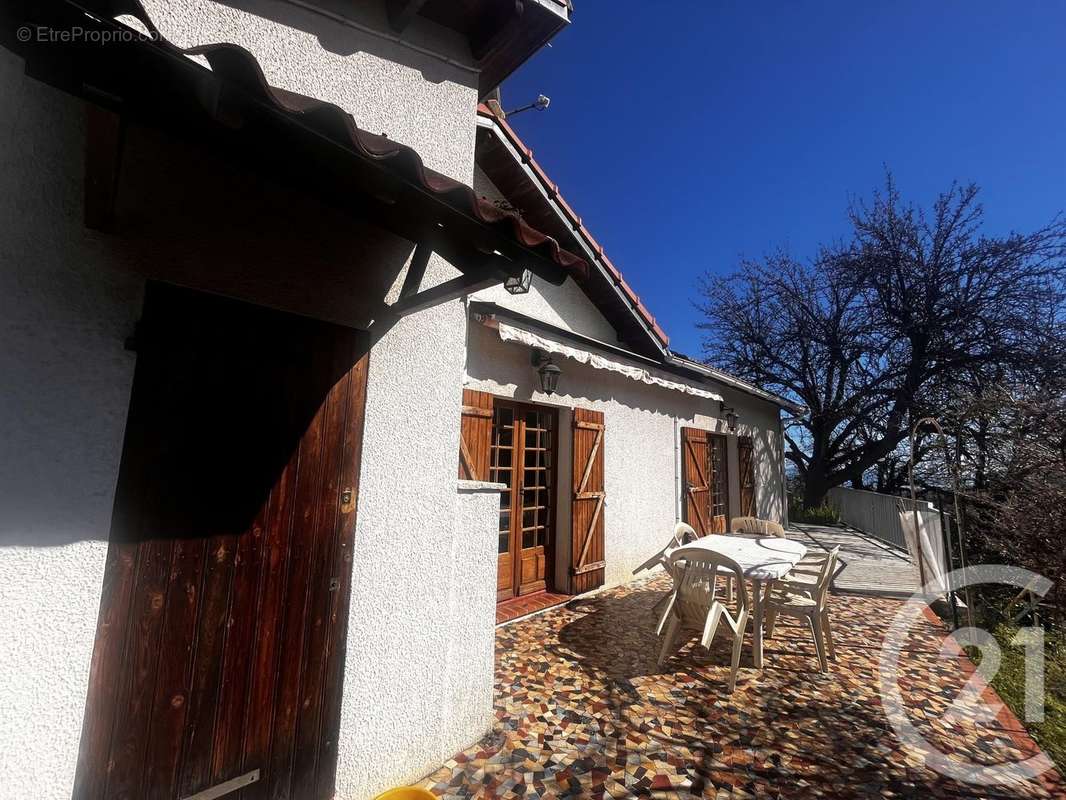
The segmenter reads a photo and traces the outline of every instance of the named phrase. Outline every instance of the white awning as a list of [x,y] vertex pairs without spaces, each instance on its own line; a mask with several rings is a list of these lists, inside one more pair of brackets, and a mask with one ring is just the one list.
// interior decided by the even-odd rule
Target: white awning
[[595,368],[619,373],[633,380],[694,396],[717,401],[724,400],[721,396],[713,392],[675,381],[653,374],[643,367],[628,364],[551,339],[541,334],[515,326],[498,319],[492,319],[489,327],[496,327],[501,340],[516,342],[554,354],[560,355]]

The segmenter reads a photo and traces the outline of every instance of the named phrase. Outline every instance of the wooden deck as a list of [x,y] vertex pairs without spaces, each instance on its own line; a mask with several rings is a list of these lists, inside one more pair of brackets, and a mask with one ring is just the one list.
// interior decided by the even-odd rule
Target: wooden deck
[[918,569],[906,552],[853,528],[824,526],[793,523],[789,535],[801,540],[812,550],[821,549],[827,551],[840,545],[840,561],[845,565],[834,580],[834,589],[839,592],[887,597],[908,597],[920,587]]

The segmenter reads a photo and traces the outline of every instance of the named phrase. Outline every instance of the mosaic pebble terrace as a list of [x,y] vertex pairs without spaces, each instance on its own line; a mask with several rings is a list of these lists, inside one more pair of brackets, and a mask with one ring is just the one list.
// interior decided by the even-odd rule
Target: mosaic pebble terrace
[[[1066,798],[1066,785],[1054,770],[1037,779],[987,786],[956,782],[928,768],[922,755],[901,746],[882,708],[877,680],[881,642],[902,601],[858,596],[831,597],[831,614],[837,658],[826,675],[819,672],[809,629],[784,618],[766,645],[764,670],[752,668],[749,635],[735,693],[726,694],[730,639],[720,632],[709,652],[700,646],[694,632],[659,670],[654,606],[669,588],[669,579],[661,574],[496,629],[495,727],[481,741],[448,761],[421,784],[442,798],[708,797],[729,798]],[[955,649],[942,650],[947,630],[923,616],[910,630],[900,657],[898,682],[909,720],[931,744],[954,759],[986,766],[1021,760],[1040,751],[1005,705],[994,719],[983,718],[977,700],[952,705],[974,671],[972,663]],[[983,702],[999,703],[992,689],[983,688]]]

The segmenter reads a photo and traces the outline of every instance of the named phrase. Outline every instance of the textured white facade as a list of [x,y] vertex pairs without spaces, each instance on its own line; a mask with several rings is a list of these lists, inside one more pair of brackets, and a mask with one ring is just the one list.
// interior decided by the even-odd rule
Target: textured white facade
[[[619,374],[601,370],[566,359],[559,361],[562,373],[557,394],[543,395],[526,346],[502,342],[495,330],[475,323],[469,326],[465,387],[504,397],[560,407],[558,467],[557,552],[569,553],[570,486],[571,482],[570,409],[577,407],[603,411],[606,429],[604,443],[606,496],[605,515],[606,586],[622,583],[631,578],[633,569],[664,545],[680,517],[680,427],[695,427],[726,434],[731,515],[739,515],[738,435],[753,437],[757,470],[757,510],[759,517],[777,520],[784,517],[782,453],[777,406],[720,385],[713,388],[740,414],[736,433],[728,433],[717,402],[642,384]],[[556,586],[566,587],[565,558],[556,563]]]
[[[283,191],[225,181],[225,167],[152,131],[130,130],[123,162],[117,211],[137,220],[123,238],[94,233],[83,226],[84,104],[22,75],[22,60],[0,50],[0,149],[5,187],[0,199],[8,223],[0,228],[0,365],[6,378],[0,403],[0,730],[0,797],[69,798],[75,769],[111,514],[135,356],[122,348],[138,316],[146,276],[202,287],[240,298],[363,328],[369,315],[364,273],[392,264],[393,299],[411,246]],[[460,405],[466,322],[462,303],[456,300],[405,319],[383,335],[371,352],[337,785],[341,798],[364,798],[419,774],[485,732],[491,713],[494,577],[487,570],[492,545],[465,534],[470,525],[494,526],[496,495],[456,493],[458,415],[439,412]],[[466,183],[472,182],[477,72],[375,36],[337,17],[384,29],[384,7],[334,2],[324,15],[281,2],[246,2],[237,8],[212,2],[148,0],[146,8],[164,35],[181,46],[221,41],[239,42],[255,54],[273,85],[334,101],[353,114],[359,125],[415,147],[429,166]],[[428,24],[411,28],[412,41],[461,62],[466,50],[452,34]],[[457,275],[451,265],[434,257],[423,282],[424,288]],[[478,640],[460,646],[479,607],[486,627]]]
[[[738,436],[752,436],[756,467],[756,510],[759,517],[784,521],[786,513],[780,416],[778,406],[718,383],[692,385],[718,393],[739,415],[738,430],[729,433],[718,402],[639,383],[619,374],[596,369],[565,358],[556,360],[563,371],[557,394],[543,395],[526,346],[502,342],[496,332],[482,325],[469,326],[465,386],[499,396],[560,407],[558,464],[559,468],[556,522],[557,552],[570,552],[570,408],[581,407],[601,411],[605,414],[605,475],[607,499],[605,509],[606,586],[629,580],[632,570],[663,545],[681,516],[680,427],[694,427],[726,434],[730,515],[739,516],[740,495],[737,444]],[[509,295],[499,286],[473,296],[565,330],[617,345],[614,328],[571,280],[559,288],[535,280],[528,295]],[[475,171],[475,189],[487,197],[501,200],[505,197],[481,169]],[[555,564],[556,587],[567,586],[565,558]]]
[[[555,286],[534,276],[528,293],[523,295],[510,295],[502,285],[488,288],[474,295],[472,299],[492,302],[560,328],[606,342],[614,342],[617,337],[615,330],[599,312],[591,300],[570,281],[562,286]],[[479,167],[475,166],[473,188],[481,195],[506,205],[507,201],[499,190]]]
[[113,499],[134,360],[121,344],[131,332],[140,306],[140,282],[109,270],[106,248],[83,228],[81,183],[84,134],[82,106],[23,77],[21,60],[0,49],[0,172],[5,186],[0,201],[0,333],[0,551],[0,796],[9,798],[69,798],[75,769]]
[[[0,241],[0,463],[0,798],[69,798],[74,777],[114,498],[136,356],[123,347],[138,318],[146,279],[160,279],[365,329],[374,315],[372,288],[397,294],[412,245],[298,194],[263,183],[192,145],[134,125],[127,129],[116,211],[126,223],[119,236],[88,231],[83,224],[85,104],[24,76],[22,60],[0,49],[0,173],[2,177]],[[678,427],[720,427],[716,404],[575,364],[565,364],[560,394],[545,398],[537,389],[528,351],[468,322],[464,303],[455,300],[405,318],[375,341],[370,358],[337,777],[337,798],[360,800],[425,773],[481,736],[491,726],[498,488],[456,483],[462,385],[507,397],[604,410],[607,424],[607,583],[619,583],[664,540],[678,515]],[[386,28],[383,4],[320,0],[318,11],[279,0],[146,0],[145,7],[164,35],[182,47],[222,41],[241,43],[256,56],[273,85],[334,102],[352,113],[358,125],[414,147],[430,167],[466,183],[473,182],[477,73],[464,63],[467,46],[455,35],[419,19],[405,34],[412,47],[366,31]],[[515,298],[498,288],[478,295],[567,330],[611,342],[615,332],[580,290],[535,282],[530,294]],[[755,435],[760,474],[759,515],[776,518],[783,512],[777,410],[767,403],[715,387],[741,414],[741,432]],[[451,264],[432,258],[423,288],[457,275]],[[560,484],[568,485],[569,423],[561,419]],[[735,437],[729,438],[731,497],[737,498]],[[561,493],[559,519],[569,517],[568,492]]]

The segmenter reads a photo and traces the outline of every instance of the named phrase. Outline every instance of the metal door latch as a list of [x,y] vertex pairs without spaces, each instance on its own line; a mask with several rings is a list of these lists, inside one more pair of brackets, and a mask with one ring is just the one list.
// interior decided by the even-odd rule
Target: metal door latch
[[181,800],[214,800],[258,781],[260,777],[260,770],[257,769],[186,797]]

